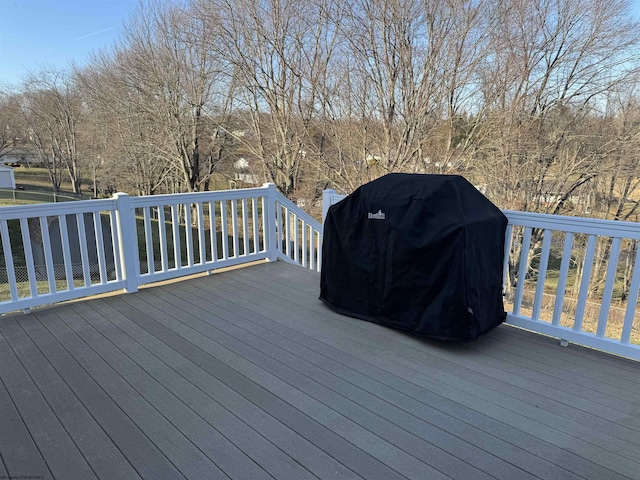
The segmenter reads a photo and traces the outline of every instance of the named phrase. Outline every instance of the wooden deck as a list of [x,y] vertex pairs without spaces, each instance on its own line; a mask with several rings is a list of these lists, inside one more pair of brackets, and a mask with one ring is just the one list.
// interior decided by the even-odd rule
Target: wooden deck
[[640,364],[578,347],[560,348],[554,340],[503,325],[474,343],[452,344],[421,340],[382,327],[335,314],[318,301],[319,275],[280,261],[145,289],[135,294],[87,300],[0,319],[0,476],[69,479],[214,479],[402,479],[559,479],[566,478],[613,479],[640,478]]

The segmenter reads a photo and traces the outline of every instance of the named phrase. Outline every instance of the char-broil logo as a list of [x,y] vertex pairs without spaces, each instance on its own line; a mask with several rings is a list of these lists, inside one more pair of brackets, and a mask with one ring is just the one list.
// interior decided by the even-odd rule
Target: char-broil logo
[[380,210],[376,213],[368,213],[368,219],[371,219],[382,220],[386,219],[386,215]]

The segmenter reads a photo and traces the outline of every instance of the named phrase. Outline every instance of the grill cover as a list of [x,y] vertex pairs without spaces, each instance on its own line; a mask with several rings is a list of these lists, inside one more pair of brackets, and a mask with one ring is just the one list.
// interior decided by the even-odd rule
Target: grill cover
[[506,317],[502,299],[503,255],[507,220],[500,210],[463,177],[452,175],[390,174],[362,186],[328,210],[324,226],[320,299],[337,312],[423,336],[449,340],[471,340],[502,323]]

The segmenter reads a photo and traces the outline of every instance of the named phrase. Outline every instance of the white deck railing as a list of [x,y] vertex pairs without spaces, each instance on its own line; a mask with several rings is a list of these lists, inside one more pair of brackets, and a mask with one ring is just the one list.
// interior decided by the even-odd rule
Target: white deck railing
[[[34,306],[76,298],[89,294],[99,294],[123,287],[123,276],[119,267],[121,251],[117,246],[120,233],[117,220],[117,199],[46,204],[0,208],[0,237],[2,244],[2,261],[0,265],[0,312],[29,308]],[[76,240],[84,238],[90,233],[94,236],[93,246]]]
[[[0,313],[8,312],[121,289],[134,293],[140,285],[257,260],[282,260],[320,271],[322,226],[268,183],[260,188],[187,194],[134,197],[119,193],[111,199],[0,208]],[[636,310],[640,285],[640,224],[506,211],[509,220],[504,261],[507,322],[534,331],[640,360],[640,321]],[[329,190],[323,194],[323,218],[329,206],[345,197]],[[621,285],[625,289],[624,299],[620,294]]]
[[111,199],[0,208],[0,239],[2,246],[0,261],[0,313],[43,305],[121,289],[134,293],[140,285],[259,260],[285,260],[319,272],[321,225],[278,192],[271,183],[259,188],[186,194],[131,197],[125,194],[117,194]]
[[[505,302],[507,309],[507,323],[561,339],[564,346],[568,341],[640,360],[640,320],[637,308],[640,285],[640,224],[635,223],[510,211],[503,211],[508,219],[504,260]],[[326,190],[323,195],[323,221],[329,206],[346,197],[331,190]],[[618,292],[624,287],[624,297]]]
[[[638,293],[640,285],[640,256],[638,246],[640,238],[640,223],[623,222],[523,212],[505,211],[508,221],[505,250],[505,283],[510,309],[507,319],[508,323],[573,342],[640,360],[640,321],[637,314]],[[553,269],[549,266],[555,258],[560,263]],[[614,293],[617,289],[618,295],[614,305]],[[547,282],[552,275],[553,283]]]

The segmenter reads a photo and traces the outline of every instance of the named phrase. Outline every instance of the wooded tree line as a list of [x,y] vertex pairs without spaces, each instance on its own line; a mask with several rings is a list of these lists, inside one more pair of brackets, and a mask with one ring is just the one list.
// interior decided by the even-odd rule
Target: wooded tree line
[[211,189],[221,173],[233,181],[233,164],[244,157],[254,178],[272,182],[286,195],[313,203],[325,187],[348,193],[361,184],[388,172],[451,173],[464,175],[502,208],[626,219],[638,218],[640,149],[640,23],[632,17],[628,0],[197,0],[171,3],[145,0],[127,23],[123,37],[111,48],[95,53],[86,64],[61,72],[35,71],[18,89],[2,93],[0,148],[10,148],[14,138],[31,145],[48,168],[54,189],[66,175],[77,192],[91,184],[106,193],[118,190],[147,194]]

